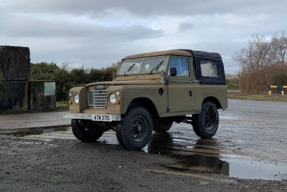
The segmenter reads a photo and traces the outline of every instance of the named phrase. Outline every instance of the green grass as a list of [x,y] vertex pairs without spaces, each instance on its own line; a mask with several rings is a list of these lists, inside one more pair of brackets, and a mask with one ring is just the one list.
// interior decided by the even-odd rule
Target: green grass
[[226,83],[228,90],[239,90],[240,89],[239,84],[239,80],[237,79],[228,79],[227,78]]
[[57,101],[57,106],[56,104],[57,108],[56,106],[57,110],[65,110],[69,108],[68,101]]
[[287,102],[287,95],[282,96],[282,95],[277,94],[269,95],[265,94],[267,95],[262,94],[262,95],[249,94],[237,93],[229,93],[228,96],[229,99],[236,99],[247,100],[260,101],[264,101],[281,102]]

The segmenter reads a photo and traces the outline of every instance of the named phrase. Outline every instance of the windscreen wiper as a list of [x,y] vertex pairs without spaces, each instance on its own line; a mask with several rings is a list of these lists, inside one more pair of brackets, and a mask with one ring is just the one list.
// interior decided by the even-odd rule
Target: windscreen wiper
[[158,65],[157,63],[157,67],[156,65],[150,72],[151,75],[153,73],[153,71],[157,71],[163,63],[165,61],[161,61]]
[[125,76],[126,74],[126,73],[130,71],[134,68],[135,64],[136,63],[132,64],[124,74]]

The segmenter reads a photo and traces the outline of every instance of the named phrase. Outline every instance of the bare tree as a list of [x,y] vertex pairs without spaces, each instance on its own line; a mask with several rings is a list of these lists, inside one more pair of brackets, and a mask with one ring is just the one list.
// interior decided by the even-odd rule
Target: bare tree
[[273,60],[274,63],[280,63],[282,68],[282,69],[286,69],[287,65],[286,63],[287,59],[287,39],[284,34],[284,32],[283,31],[280,37],[279,37],[275,35],[272,39],[271,44],[272,45],[271,56]]
[[236,55],[234,58],[241,65],[240,84],[242,90],[246,92],[254,92],[258,93],[264,91],[266,88],[266,86],[278,81],[275,80],[278,75],[286,74],[287,70],[287,63],[286,65],[287,57],[287,39],[283,32],[280,37],[274,35],[271,40],[267,40],[264,36],[257,35],[253,36],[248,42],[246,47],[242,48]]

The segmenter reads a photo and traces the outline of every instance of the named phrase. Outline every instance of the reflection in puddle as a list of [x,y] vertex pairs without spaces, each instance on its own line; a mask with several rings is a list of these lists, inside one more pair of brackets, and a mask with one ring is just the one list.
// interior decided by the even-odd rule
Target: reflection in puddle
[[219,158],[213,157],[204,156],[198,155],[192,155],[185,157],[181,157],[183,161],[181,163],[177,164],[172,164],[164,165],[165,167],[173,169],[186,170],[196,171],[203,172],[216,173],[220,173],[229,176],[229,165],[227,162],[223,161],[222,162]]
[[229,120],[233,120],[240,119],[238,117],[234,117],[230,116],[220,115],[220,119],[224,120],[223,119]]
[[[148,153],[168,155],[175,158],[178,162],[171,164],[166,164],[165,167],[184,171],[192,171],[214,173],[221,174],[232,177],[236,177],[244,179],[253,179],[278,180],[287,179],[287,167],[254,160],[245,156],[239,156],[233,151],[234,147],[230,147],[230,144],[227,145],[225,141],[218,139],[200,139],[196,140],[195,137],[189,137],[181,132],[173,132],[164,134],[154,133],[150,142],[143,150]],[[53,130],[47,130],[48,133],[37,136],[30,136],[33,137],[47,139],[76,139],[72,134],[71,130],[67,131],[50,133]],[[100,138],[98,142],[106,144],[118,144],[114,131],[108,131]]]
[[247,179],[254,179],[273,180],[282,180],[287,178],[287,167],[273,164],[256,161],[253,161],[249,159],[227,159],[227,160],[229,164],[229,176],[231,177],[235,177]]
[[[287,178],[287,167],[270,164],[252,160],[247,158],[238,158],[222,154],[220,153],[225,150],[223,150],[216,139],[205,139],[207,140],[198,139],[195,144],[194,141],[190,141],[190,143],[183,139],[174,138],[171,134],[167,133],[164,134],[154,133],[146,151],[150,153],[169,155],[178,159],[178,163],[163,165],[166,167],[172,169],[176,169],[184,171],[188,170],[192,171],[196,171],[212,173],[219,173],[228,176],[232,177],[236,177],[244,179],[253,179],[276,180],[281,180]],[[221,158],[225,156],[225,159]]]

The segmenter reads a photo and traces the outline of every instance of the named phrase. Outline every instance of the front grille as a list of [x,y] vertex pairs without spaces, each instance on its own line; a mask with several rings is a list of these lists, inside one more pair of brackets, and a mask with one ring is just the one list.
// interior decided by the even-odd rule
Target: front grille
[[89,91],[87,96],[88,98],[88,106],[94,106],[94,97],[93,99],[94,95],[94,91]]
[[106,108],[107,104],[107,87],[105,86],[95,86],[93,94],[94,106],[94,108]]

